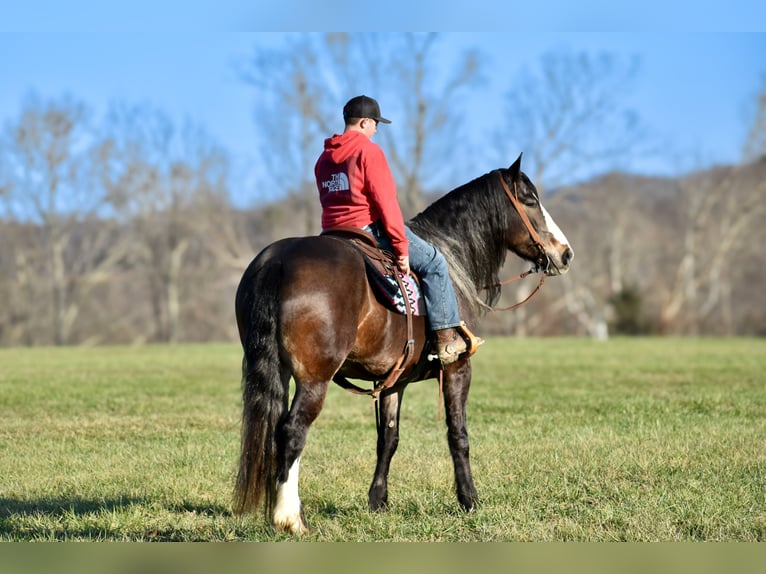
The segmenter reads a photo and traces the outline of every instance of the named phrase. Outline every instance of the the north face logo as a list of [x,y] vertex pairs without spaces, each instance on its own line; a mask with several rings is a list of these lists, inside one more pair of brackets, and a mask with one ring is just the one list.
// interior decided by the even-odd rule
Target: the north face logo
[[326,189],[330,193],[342,191],[349,191],[350,189],[348,177],[344,172],[331,175],[331,180],[322,181],[322,188]]

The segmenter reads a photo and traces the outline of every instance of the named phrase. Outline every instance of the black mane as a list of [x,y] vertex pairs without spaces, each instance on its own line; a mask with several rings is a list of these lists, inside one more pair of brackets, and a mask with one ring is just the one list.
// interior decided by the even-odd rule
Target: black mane
[[[443,254],[447,260],[456,291],[474,311],[478,310],[477,301],[482,298],[487,305],[495,304],[500,295],[500,287],[494,286],[498,281],[498,274],[506,258],[507,252],[506,236],[513,208],[500,186],[497,176],[494,171],[477,178],[447,193],[408,222],[414,232],[435,245]],[[508,182],[507,170],[499,170],[503,175]]]

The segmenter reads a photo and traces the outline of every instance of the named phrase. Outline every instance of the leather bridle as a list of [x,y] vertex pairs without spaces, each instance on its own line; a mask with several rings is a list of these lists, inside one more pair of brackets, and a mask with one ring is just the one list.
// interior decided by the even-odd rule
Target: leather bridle
[[501,308],[491,306],[476,298],[480,305],[486,309],[493,311],[508,311],[516,309],[528,301],[539,291],[543,284],[545,279],[549,260],[544,248],[540,237],[530,220],[517,196],[518,194],[515,180],[513,183],[514,192],[512,193],[501,173],[498,169],[496,172],[504,190],[523,222],[533,241],[540,251],[546,263],[545,270],[536,264],[535,267],[512,278],[483,288],[486,290],[494,287],[498,287],[518,281],[537,271],[542,271],[540,280],[537,286],[524,300],[509,307]]

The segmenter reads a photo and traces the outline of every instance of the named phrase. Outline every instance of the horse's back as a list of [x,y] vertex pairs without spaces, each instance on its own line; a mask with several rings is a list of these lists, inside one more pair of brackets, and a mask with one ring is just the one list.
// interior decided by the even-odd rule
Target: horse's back
[[240,281],[239,290],[247,289],[257,275],[269,266],[278,266],[282,268],[283,283],[299,282],[320,285],[329,281],[337,285],[333,278],[357,280],[364,277],[364,263],[360,254],[345,241],[325,236],[306,236],[280,239],[264,248],[251,262],[245,271]]
[[285,311],[292,307],[302,309],[306,308],[321,307],[328,312],[336,313],[357,307],[365,297],[367,289],[364,260],[355,248],[347,241],[329,237],[316,236],[296,238],[275,244],[274,253],[270,254],[271,261],[279,260],[282,265],[282,299]]
[[[298,368],[297,362],[316,371],[334,373],[354,347],[360,323],[371,315],[373,309],[381,309],[370,290],[366,278],[365,263],[360,253],[346,240],[323,236],[282,239],[268,246],[253,260],[243,276],[237,295],[237,314],[241,336],[246,330],[250,307],[262,298],[273,298],[278,316],[280,338],[285,354],[295,360],[294,368]],[[269,275],[268,286],[258,279]]]

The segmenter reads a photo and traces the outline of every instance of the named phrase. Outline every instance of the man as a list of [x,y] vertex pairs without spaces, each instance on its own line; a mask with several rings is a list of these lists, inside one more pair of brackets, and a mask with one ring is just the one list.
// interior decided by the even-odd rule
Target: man
[[381,115],[377,100],[363,95],[350,99],[343,108],[345,131],[326,139],[324,149],[315,166],[315,175],[322,208],[322,230],[345,226],[364,229],[372,233],[380,247],[391,251],[395,255],[398,271],[406,274],[412,269],[421,279],[429,327],[436,335],[439,359],[443,365],[451,364],[468,350],[467,337],[474,347],[484,341],[475,337],[460,321],[457,302],[445,258],[434,246],[417,236],[405,225],[396,194],[396,187],[384,153],[380,147],[371,141],[379,123],[392,123]]

